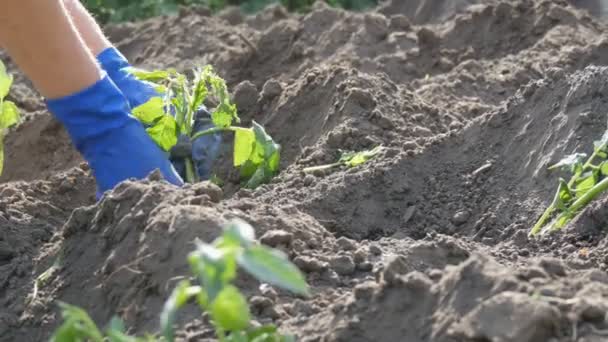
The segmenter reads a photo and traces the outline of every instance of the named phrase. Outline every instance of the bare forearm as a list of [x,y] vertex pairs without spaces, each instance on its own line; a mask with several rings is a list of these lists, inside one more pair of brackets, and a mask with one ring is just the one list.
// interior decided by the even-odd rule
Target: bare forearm
[[92,53],[96,56],[104,50],[112,46],[108,39],[103,34],[102,30],[93,17],[86,9],[79,0],[63,0],[64,5],[72,19],[72,20],[80,35]]
[[64,6],[60,0],[3,0],[3,10],[0,13],[0,43],[8,52],[11,57],[45,97],[54,98],[68,95],[92,85],[99,80],[101,73],[93,55],[84,43],[70,19]]

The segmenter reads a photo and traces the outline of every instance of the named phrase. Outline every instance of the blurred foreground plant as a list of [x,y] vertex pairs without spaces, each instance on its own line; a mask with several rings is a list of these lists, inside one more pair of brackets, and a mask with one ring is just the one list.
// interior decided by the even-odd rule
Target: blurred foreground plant
[[86,341],[99,342],[155,342],[162,341],[171,342],[175,340],[174,325],[177,311],[190,301],[195,301],[202,310],[208,313],[215,328],[216,336],[220,342],[288,342],[295,341],[293,336],[280,334],[275,326],[269,325],[258,327],[252,326],[250,320],[250,308],[244,295],[232,283],[237,277],[237,265],[262,282],[286,289],[303,296],[309,295],[309,289],[304,277],[297,267],[291,263],[283,253],[255,242],[253,227],[243,221],[235,220],[226,225],[222,235],[210,244],[196,240],[197,248],[187,257],[195,280],[195,285],[189,280],[182,280],[173,291],[160,314],[161,336],[134,337],[127,334],[124,324],[119,318],[113,318],[108,327],[102,332],[83,309],[60,302],[64,323],[54,332],[51,342],[82,342]]

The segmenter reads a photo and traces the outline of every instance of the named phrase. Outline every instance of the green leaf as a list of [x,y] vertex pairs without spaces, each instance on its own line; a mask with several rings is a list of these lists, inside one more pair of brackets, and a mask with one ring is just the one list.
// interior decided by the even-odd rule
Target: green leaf
[[19,110],[13,102],[9,101],[4,101],[2,104],[2,110],[0,114],[0,129],[7,128],[15,125],[19,122],[20,116]]
[[363,164],[375,157],[382,151],[383,147],[382,146],[378,146],[373,149],[359,152],[348,152],[342,155],[340,161],[345,165],[349,167],[355,167]]
[[[251,149],[248,148],[251,138],[250,133],[242,133],[249,135],[245,137],[240,137],[239,144],[235,143],[235,162],[238,161],[241,167],[240,170],[241,179],[245,182],[244,187],[253,189],[269,181],[278,173],[280,164],[280,147],[266,132],[262,126],[253,121],[250,131],[253,132],[255,141]],[[249,152],[249,157],[245,159],[246,152]]]
[[109,342],[139,342],[143,340],[137,339],[139,338],[129,336],[124,333],[112,330],[107,331],[107,338]]
[[223,239],[231,242],[238,247],[243,246],[245,247],[250,245],[255,242],[255,232],[252,226],[246,222],[242,220],[238,219],[233,219],[225,226],[224,231]]
[[573,199],[573,195],[566,181],[560,178],[560,180],[558,190],[558,194],[556,206],[561,209],[561,208],[565,208]]
[[553,225],[553,229],[558,229],[562,228],[573,218],[573,214],[569,211],[565,211],[558,216]]
[[213,321],[226,331],[237,331],[245,329],[248,327],[250,320],[250,313],[247,301],[237,288],[232,285],[226,285],[211,304],[210,311]]
[[108,330],[118,332],[124,333],[126,330],[123,320],[117,316],[113,316],[111,320],[109,325]]
[[261,125],[254,121],[252,123],[252,128],[255,134],[257,144],[263,147],[264,153],[264,159],[267,160],[273,156],[276,152],[280,150],[280,147],[265,130]]
[[215,126],[222,128],[226,128],[231,126],[233,122],[239,122],[236,105],[232,104],[230,98],[225,81],[215,73],[211,66],[207,66],[203,68],[202,77],[210,88],[210,93],[218,100],[218,105],[212,112],[212,120]]
[[231,126],[233,121],[233,117],[232,111],[236,112],[236,107],[233,105],[220,104],[211,114],[213,124],[218,127],[222,128],[226,128]]
[[195,85],[193,88],[192,95],[193,93],[191,107],[192,112],[195,112],[204,102],[208,94],[208,91],[205,79],[205,73],[200,70],[196,70],[196,76],[194,81]]
[[0,101],[2,100],[8,95],[13,82],[13,76],[7,73],[6,67],[5,67],[4,63],[0,61]]
[[608,161],[606,161],[600,164],[600,170],[602,175],[604,176],[608,176]]
[[266,172],[265,168],[263,166],[259,167],[258,167],[245,183],[244,187],[250,189],[254,189],[265,183],[267,183],[272,177],[272,175]]
[[177,123],[172,116],[165,115],[159,120],[151,127],[146,130],[151,137],[163,150],[168,151],[177,143],[178,139],[178,132]]
[[224,286],[236,278],[236,273],[237,269],[235,256],[226,250],[207,244],[197,242],[197,249],[191,253],[188,259],[193,272],[199,279],[203,285],[207,293],[208,300],[212,302]]
[[280,166],[280,151],[276,150],[270,157],[268,161],[268,169],[274,174],[278,173]]
[[140,80],[153,82],[157,82],[166,80],[172,75],[176,73],[174,69],[164,70],[159,70],[147,71],[142,69],[131,67],[121,69],[124,71],[129,73],[133,75]]
[[57,342],[87,341],[96,342],[103,342],[103,336],[88,314],[82,309],[78,307],[61,302],[58,304],[62,310],[62,315],[64,319],[64,323],[57,330],[50,341]]
[[241,331],[237,331],[235,332],[233,331],[225,339],[226,342],[252,342],[248,337],[245,332]]
[[567,156],[562,159],[558,162],[548,168],[549,170],[562,169],[562,170],[574,173],[576,168],[582,166],[584,159],[588,156],[584,153],[576,153]]
[[152,97],[149,101],[137,107],[132,110],[132,115],[145,124],[148,125],[154,124],[156,121],[167,115],[164,110],[165,106],[163,99],[160,97]]
[[580,178],[576,183],[575,194],[576,192],[576,198],[580,198],[582,196],[597,184],[599,177],[598,173],[594,171],[587,173]]
[[197,286],[191,286],[189,281],[185,280],[180,282],[174,290],[169,298],[165,303],[161,315],[161,328],[163,335],[168,342],[174,342],[174,334],[173,325],[175,321],[177,311],[187,303],[192,298],[196,296],[203,291],[201,287]]
[[240,127],[235,130],[235,134],[233,163],[235,167],[241,166],[246,162],[251,159],[254,149],[256,145],[256,137],[254,132],[252,129],[240,128]]
[[249,342],[283,342],[283,337],[279,335],[276,326],[272,325],[265,325],[248,331],[247,336]]
[[287,289],[295,293],[303,295],[307,295],[309,291],[305,278],[298,268],[288,260],[286,256],[278,250],[274,250],[264,246],[259,245],[248,248],[238,257],[238,263],[249,273],[261,281]]

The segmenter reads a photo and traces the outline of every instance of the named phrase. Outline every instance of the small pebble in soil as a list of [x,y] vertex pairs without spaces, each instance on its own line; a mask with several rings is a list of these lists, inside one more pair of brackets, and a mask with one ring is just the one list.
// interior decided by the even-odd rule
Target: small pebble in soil
[[256,310],[260,312],[267,308],[271,307],[274,305],[273,301],[268,298],[261,296],[254,296],[250,299],[250,303],[253,310]]
[[293,261],[295,265],[299,268],[304,272],[308,273],[317,272],[321,272],[326,269],[327,269],[328,265],[315,258],[306,256],[297,256]]
[[358,263],[356,267],[356,268],[358,271],[365,272],[371,272],[373,269],[373,265],[371,262],[365,261],[366,262]]
[[561,260],[553,258],[545,257],[538,262],[538,265],[544,269],[548,273],[551,275],[561,277],[566,275],[566,269],[564,264]]
[[285,245],[289,246],[293,240],[293,234],[282,230],[270,230],[263,234],[261,238],[260,237],[260,242],[269,246],[274,247],[281,245]]
[[354,259],[355,263],[359,264],[365,262],[368,258],[368,251],[367,249],[362,247],[362,248],[357,249],[354,253]]
[[437,281],[441,279],[443,275],[443,271],[439,269],[432,269],[428,271],[427,274],[430,279],[434,281]]
[[391,285],[395,284],[396,281],[399,276],[404,275],[412,271],[411,267],[409,266],[405,257],[401,255],[395,256],[390,259],[382,272],[382,278],[387,284]]
[[356,245],[354,241],[348,238],[344,237],[341,237],[336,240],[336,243],[341,250],[350,251],[355,249],[356,247]]
[[467,222],[470,216],[470,214],[469,212],[465,210],[462,210],[455,213],[452,218],[452,223],[454,223],[456,225],[461,225]]
[[394,15],[390,17],[390,23],[389,25],[391,29],[396,30],[404,30],[402,31],[409,30],[411,27],[411,23],[407,16],[403,15]]
[[337,274],[342,275],[350,275],[354,273],[355,269],[355,264],[353,258],[347,255],[339,255],[339,256],[332,258],[330,262],[331,267]]
[[261,284],[259,288],[261,294],[266,297],[275,302],[278,297],[278,295],[276,291],[273,287],[268,284]]
[[310,186],[314,184],[315,182],[315,177],[311,175],[306,175],[303,182],[304,186]]
[[276,97],[281,94],[283,90],[282,86],[280,82],[274,79],[269,79],[263,86],[262,93],[261,95],[264,100],[270,100]]
[[342,284],[340,277],[335,271],[331,269],[327,269],[326,271],[321,274],[321,279],[328,282],[330,285],[334,287],[341,286]]
[[374,255],[378,256],[382,254],[382,249],[378,246],[374,244],[373,244],[369,246],[369,252],[373,254]]
[[571,245],[568,245],[564,247],[563,246],[562,250],[564,253],[569,254],[576,252],[577,248],[575,246]]

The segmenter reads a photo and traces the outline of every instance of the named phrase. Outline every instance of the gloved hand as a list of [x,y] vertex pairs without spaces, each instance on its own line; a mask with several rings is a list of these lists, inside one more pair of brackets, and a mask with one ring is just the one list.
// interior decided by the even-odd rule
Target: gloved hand
[[75,146],[89,164],[97,181],[97,198],[99,199],[103,193],[123,181],[130,178],[144,178],[155,169],[159,169],[167,181],[177,185],[182,185],[183,181],[176,172],[164,153],[148,135],[143,126],[139,121],[130,115],[130,109],[127,101],[122,93],[105,73],[103,78],[92,86],[79,92],[66,97],[47,100],[47,107],[66,128]]
[[[170,159],[173,164],[180,175],[184,178],[186,173],[185,158],[192,158],[195,170],[201,180],[205,180],[210,178],[213,164],[219,153],[219,148],[222,142],[222,138],[221,134],[212,134],[203,136],[191,141],[189,137],[183,135],[178,138],[178,143],[170,150]],[[203,105],[195,115],[193,130],[194,133],[204,131],[214,127],[210,114]]]
[[[123,70],[131,66],[126,58],[115,48],[108,48],[100,53],[97,58],[103,68],[129,101],[131,109],[145,103],[151,98],[159,95],[151,84],[147,82],[139,80],[131,74]],[[179,174],[185,179],[185,172],[184,157],[191,157],[194,162],[196,172],[201,180],[209,179],[213,163],[217,157],[223,137],[219,134],[209,135],[201,137],[190,143],[188,138],[184,136],[179,139],[178,144],[171,152],[171,160]],[[195,115],[193,127],[193,134],[213,127],[210,117],[210,113],[203,106]]]

